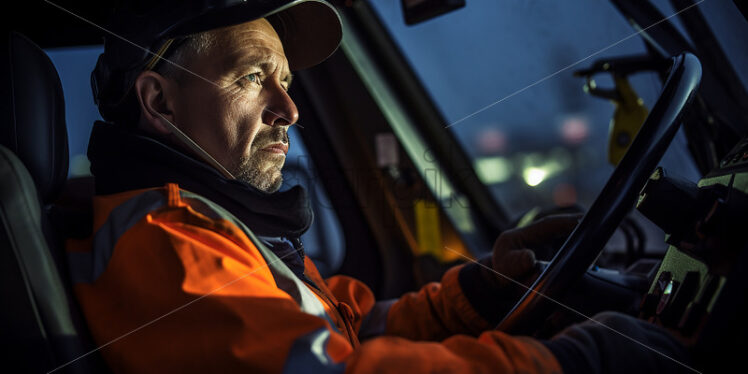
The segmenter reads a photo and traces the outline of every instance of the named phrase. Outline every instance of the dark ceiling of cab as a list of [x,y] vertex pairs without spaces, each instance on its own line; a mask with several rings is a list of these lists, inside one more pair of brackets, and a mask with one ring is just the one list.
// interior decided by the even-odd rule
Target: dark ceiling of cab
[[[5,32],[12,30],[21,32],[43,48],[49,48],[84,45],[102,44],[105,32],[75,16],[79,16],[101,26],[105,26],[116,2],[112,1],[74,0],[33,0],[31,1],[17,1],[9,7],[12,11],[3,13],[3,27]],[[56,7],[51,4],[55,4],[69,12]]]

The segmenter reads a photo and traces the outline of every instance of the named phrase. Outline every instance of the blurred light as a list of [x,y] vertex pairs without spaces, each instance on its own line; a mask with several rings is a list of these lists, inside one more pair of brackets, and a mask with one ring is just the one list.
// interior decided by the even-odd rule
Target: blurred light
[[561,148],[556,148],[547,156],[537,152],[519,154],[516,159],[517,169],[522,170],[522,176],[527,185],[534,187],[546,180],[563,172],[567,169],[571,163],[571,158],[568,151]]
[[523,177],[527,185],[533,187],[538,185],[544,181],[547,175],[547,171],[542,168],[535,167],[531,167],[523,170]]
[[546,176],[549,177],[558,173],[565,169],[565,168],[562,164],[562,163],[557,160],[553,159],[551,159],[538,167],[542,168],[546,173]]
[[663,293],[663,295],[670,295],[672,292],[673,286],[673,282],[671,279],[667,285]]
[[564,119],[561,125],[561,134],[565,143],[572,145],[576,145],[584,142],[587,138],[589,134],[589,126],[588,121],[585,117],[579,116],[569,116]]
[[476,141],[478,150],[484,154],[492,154],[501,153],[506,152],[507,138],[504,132],[494,127],[486,127],[478,133]]
[[481,158],[476,158],[474,163],[476,172],[481,181],[485,184],[491,184],[505,182],[510,178],[513,170],[511,162],[503,157],[485,157]]
[[539,165],[544,162],[545,157],[542,153],[538,152],[531,152],[529,153],[522,153],[518,154],[518,161],[522,168],[525,169]]

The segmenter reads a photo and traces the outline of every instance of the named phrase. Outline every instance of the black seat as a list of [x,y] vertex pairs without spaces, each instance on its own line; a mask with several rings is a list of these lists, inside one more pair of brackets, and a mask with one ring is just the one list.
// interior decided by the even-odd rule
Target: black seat
[[81,216],[68,216],[54,204],[66,182],[68,166],[68,150],[62,90],[58,74],[48,56],[35,44],[20,34],[12,32],[4,39],[0,72],[0,84],[3,88],[0,129],[0,286],[0,342],[4,368],[14,372],[48,372],[74,360],[59,371],[77,373],[100,372],[104,369],[99,355],[95,353],[80,357],[93,349],[85,325],[72,295],[68,280],[62,243],[68,232],[57,223],[79,221]]

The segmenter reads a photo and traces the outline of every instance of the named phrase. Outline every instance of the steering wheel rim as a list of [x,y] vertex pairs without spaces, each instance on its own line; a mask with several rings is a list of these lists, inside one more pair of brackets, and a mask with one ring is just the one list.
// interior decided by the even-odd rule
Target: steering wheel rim
[[528,334],[538,327],[562,294],[590,268],[623,218],[633,209],[639,193],[665,152],[680,127],[680,119],[698,87],[701,77],[701,65],[697,57],[690,53],[684,53],[672,58],[670,71],[661,94],[628,150],[583,218],[553,258],[531,286],[497,326],[495,329],[514,334]]

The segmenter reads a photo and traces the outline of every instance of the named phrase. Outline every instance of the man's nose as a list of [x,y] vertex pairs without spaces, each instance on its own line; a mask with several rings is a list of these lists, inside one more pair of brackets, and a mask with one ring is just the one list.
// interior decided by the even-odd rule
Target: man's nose
[[263,114],[263,123],[272,126],[287,126],[295,124],[298,121],[299,115],[296,105],[288,94],[280,84],[275,84],[272,90],[272,95]]

